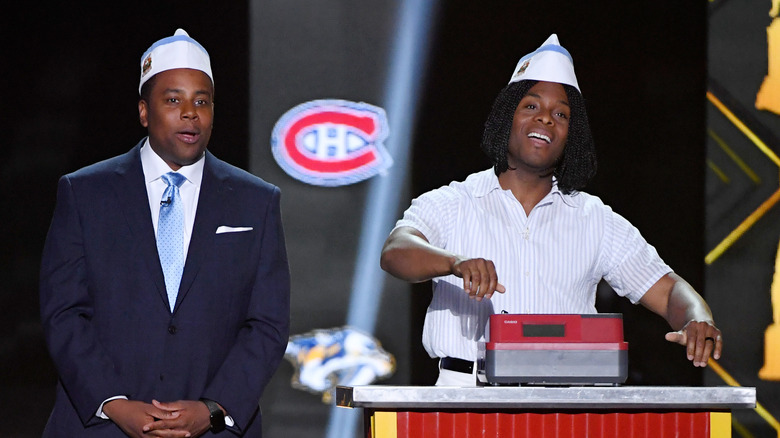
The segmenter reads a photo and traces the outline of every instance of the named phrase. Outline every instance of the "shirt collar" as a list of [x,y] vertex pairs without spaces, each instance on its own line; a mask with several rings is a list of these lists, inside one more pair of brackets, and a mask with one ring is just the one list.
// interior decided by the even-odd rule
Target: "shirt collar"
[[[492,167],[479,173],[474,186],[473,195],[478,198],[486,196],[489,193],[495,190],[503,191],[497,177]],[[572,195],[566,195],[561,192],[558,187],[557,179],[553,176],[553,183],[551,191],[540,203],[551,202],[553,197],[556,196],[560,198],[565,204],[571,207],[576,207],[576,203],[571,199]]]
[[[165,161],[151,148],[148,137],[147,137],[140,151],[141,160],[146,183],[148,184],[158,179],[164,174],[172,171]],[[177,172],[185,176],[188,181],[199,187],[201,183],[205,161],[205,154],[193,164],[181,167]]]
[[503,190],[500,185],[497,177],[492,167],[491,168],[478,173],[473,190],[473,195],[478,198],[486,196],[489,193],[495,190]]
[[572,196],[574,195],[567,195],[563,193],[559,190],[558,185],[557,179],[553,176],[553,185],[551,191],[548,196],[558,196],[562,200],[565,205],[572,207],[577,207],[577,204],[573,201]]

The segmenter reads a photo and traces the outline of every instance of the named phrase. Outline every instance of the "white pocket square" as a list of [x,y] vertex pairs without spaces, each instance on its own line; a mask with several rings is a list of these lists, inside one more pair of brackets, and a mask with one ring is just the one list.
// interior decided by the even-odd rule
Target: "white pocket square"
[[253,230],[253,227],[237,227],[223,226],[219,226],[216,231],[216,234],[228,233],[249,231]]

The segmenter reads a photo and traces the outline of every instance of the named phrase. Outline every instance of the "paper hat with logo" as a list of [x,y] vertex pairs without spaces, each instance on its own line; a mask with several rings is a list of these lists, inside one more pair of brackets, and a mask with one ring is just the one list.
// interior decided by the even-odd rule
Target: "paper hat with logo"
[[210,64],[210,59],[206,49],[193,39],[182,29],[177,29],[174,35],[155,42],[143,55],[141,59],[141,73],[139,87],[139,94],[144,83],[156,74],[168,70],[183,68],[199,70],[207,74],[213,83],[214,81]]
[[559,44],[558,38],[556,34],[552,34],[537,50],[522,57],[518,63],[509,82],[510,83],[517,82],[523,80],[532,80],[561,83],[573,86],[580,91],[574,70],[573,60],[569,52]]

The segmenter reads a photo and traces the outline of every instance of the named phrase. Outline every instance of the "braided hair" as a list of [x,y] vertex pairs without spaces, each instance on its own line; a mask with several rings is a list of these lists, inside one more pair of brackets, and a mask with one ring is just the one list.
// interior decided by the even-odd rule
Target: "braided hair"
[[[561,192],[568,194],[582,189],[596,173],[597,163],[594,143],[588,121],[583,97],[577,89],[569,85],[562,84],[566,93],[571,111],[567,141],[562,155],[557,162],[552,174],[556,178],[558,187]],[[491,161],[497,176],[509,169],[507,158],[510,134],[515,111],[520,101],[538,81],[524,80],[508,84],[502,89],[494,102],[486,122],[481,144],[481,148]]]

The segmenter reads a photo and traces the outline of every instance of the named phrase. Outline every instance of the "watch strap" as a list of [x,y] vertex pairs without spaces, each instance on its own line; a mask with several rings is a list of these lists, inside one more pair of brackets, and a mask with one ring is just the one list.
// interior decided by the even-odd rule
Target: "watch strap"
[[214,401],[209,399],[201,398],[200,401],[204,403],[209,410],[210,414],[210,430],[215,433],[223,431],[225,428],[225,416],[223,411],[218,404]]

